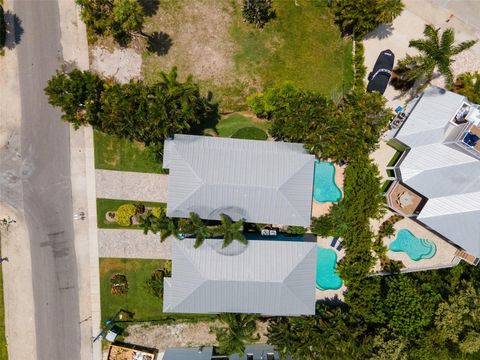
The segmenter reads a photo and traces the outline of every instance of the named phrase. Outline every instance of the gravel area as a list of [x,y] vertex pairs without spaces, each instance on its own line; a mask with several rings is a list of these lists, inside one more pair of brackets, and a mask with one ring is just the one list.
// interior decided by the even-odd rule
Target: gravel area
[[122,171],[96,170],[96,194],[97,198],[121,199],[128,200],[148,201],[157,202],[167,202],[168,175],[164,175],[151,173],[127,172]]
[[166,259],[171,259],[171,253],[172,241],[179,241],[171,237],[167,238],[162,244],[160,241],[160,235],[149,232],[146,236],[142,230],[125,229],[98,229],[98,235],[99,257],[122,258]]
[[94,47],[91,51],[91,69],[102,75],[115,78],[119,83],[127,83],[132,79],[139,79],[141,75],[142,60],[141,55],[134,50],[129,48],[115,48],[113,52],[111,52],[107,49],[103,47]]

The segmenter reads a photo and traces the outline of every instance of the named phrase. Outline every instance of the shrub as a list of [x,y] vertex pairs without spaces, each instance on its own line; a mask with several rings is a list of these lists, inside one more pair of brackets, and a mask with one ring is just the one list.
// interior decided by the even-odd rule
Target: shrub
[[288,234],[295,235],[301,235],[305,234],[307,229],[301,226],[288,226],[287,231]]
[[271,19],[275,17],[275,13],[272,9],[272,0],[244,0],[243,2],[242,11],[243,17],[246,22],[253,24],[258,28],[263,28],[267,22]]
[[141,203],[137,203],[139,204],[135,204],[136,215],[137,214],[143,214],[145,211],[145,205]]
[[126,275],[118,273],[112,276],[110,280],[111,290],[112,295],[121,296],[126,295],[128,292],[128,283]]
[[231,134],[231,138],[243,139],[260,140],[267,140],[268,136],[262,129],[255,127],[245,127],[238,130],[232,135]]
[[136,206],[132,204],[125,204],[120,206],[117,210],[117,220],[116,218],[117,223],[121,226],[130,226],[131,224],[131,219],[136,213]]
[[2,50],[5,45],[6,37],[6,25],[4,15],[4,11],[2,5],[0,5],[0,50]]
[[159,299],[161,299],[163,295],[163,285],[164,271],[160,269],[158,269],[151,273],[150,278],[147,279],[145,283],[145,287],[150,294],[155,297]]
[[171,276],[172,270],[172,260],[166,260],[164,266],[165,277],[166,276],[168,277]]
[[152,215],[156,217],[156,218],[160,218],[163,217],[164,213],[165,213],[165,209],[161,207],[154,207],[151,211]]
[[353,59],[354,69],[354,88],[365,90],[366,88],[365,80],[366,71],[366,67],[364,63],[364,48],[363,43],[359,41],[354,41],[355,51],[355,55]]

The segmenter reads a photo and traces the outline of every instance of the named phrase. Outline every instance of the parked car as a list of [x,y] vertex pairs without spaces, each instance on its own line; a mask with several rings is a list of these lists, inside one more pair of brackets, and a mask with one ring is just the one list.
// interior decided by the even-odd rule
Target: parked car
[[383,95],[389,82],[391,76],[394,63],[394,53],[388,49],[381,52],[378,57],[374,66],[373,70],[369,73],[368,78],[367,92],[372,92],[376,91]]

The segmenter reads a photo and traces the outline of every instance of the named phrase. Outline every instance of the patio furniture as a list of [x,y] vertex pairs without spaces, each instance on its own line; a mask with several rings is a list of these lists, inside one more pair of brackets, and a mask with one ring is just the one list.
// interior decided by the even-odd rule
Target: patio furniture
[[342,242],[344,240],[340,239],[339,242],[339,243],[336,249],[337,251],[341,251],[343,249]]
[[337,243],[338,239],[338,237],[333,237],[333,238],[330,245],[331,247],[335,247]]

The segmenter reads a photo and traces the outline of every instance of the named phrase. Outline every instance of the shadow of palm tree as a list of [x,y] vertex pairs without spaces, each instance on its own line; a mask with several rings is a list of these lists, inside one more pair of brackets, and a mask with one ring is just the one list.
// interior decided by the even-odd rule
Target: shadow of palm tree
[[147,52],[154,53],[160,56],[166,55],[173,44],[173,40],[167,33],[163,32],[155,32],[148,35],[147,46]]
[[150,17],[156,14],[160,4],[160,0],[139,0],[140,5],[143,7],[144,12],[145,16]]
[[392,24],[380,24],[376,29],[368,33],[363,39],[365,40],[374,38],[381,39],[379,40],[384,39],[392,35],[394,28]]
[[24,30],[22,26],[22,22],[20,18],[15,14],[9,10],[4,13],[6,32],[5,47],[8,49],[12,49],[20,43]]

